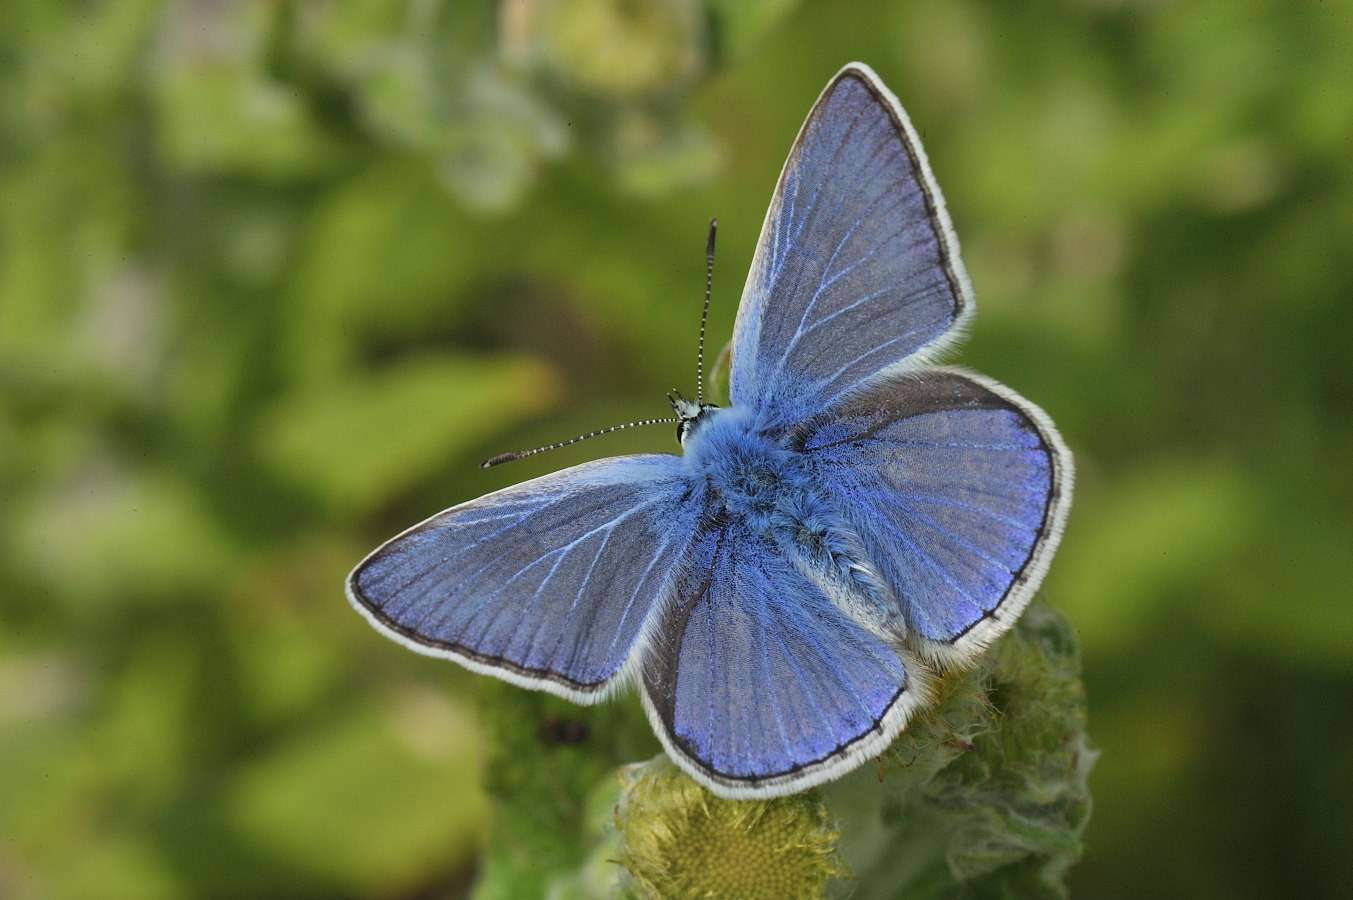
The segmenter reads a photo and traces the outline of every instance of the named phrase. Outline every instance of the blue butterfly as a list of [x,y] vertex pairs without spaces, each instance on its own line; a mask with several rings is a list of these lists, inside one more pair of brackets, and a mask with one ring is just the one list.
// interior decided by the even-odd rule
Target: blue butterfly
[[653,728],[672,759],[712,792],[733,798],[785,795],[837,778],[885,749],[929,698],[933,670],[966,663],[1011,627],[1042,581],[1060,537],[1072,494],[1072,459],[1051,421],[1038,407],[989,378],[926,362],[955,343],[975,311],[971,289],[939,188],[903,108],[870,68],[848,64],[827,84],[791,149],[772,199],[735,323],[728,408],[675,399],[683,455],[648,454],[593,461],[507,488],[441,512],[385,543],[357,566],[346,582],[349,600],[380,632],[418,652],[451,659],[474,671],[590,705],[633,682]]

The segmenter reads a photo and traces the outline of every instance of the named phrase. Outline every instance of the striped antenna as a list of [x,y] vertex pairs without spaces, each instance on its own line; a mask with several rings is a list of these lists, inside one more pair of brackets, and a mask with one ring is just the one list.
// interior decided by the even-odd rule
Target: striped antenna
[[[703,359],[706,325],[711,299],[713,265],[717,219],[711,219],[708,228],[706,251],[706,287],[700,327],[697,354],[697,400],[692,414],[688,417],[681,416],[656,418],[607,427],[552,444],[531,449],[514,451],[497,455],[483,461],[479,467],[486,469],[511,461],[567,446],[594,437],[630,428],[655,424],[680,424],[688,418],[693,418],[702,406],[703,388]],[[681,413],[681,407],[690,403],[674,391],[669,397],[674,409]]]
[[706,257],[707,266],[706,277],[706,288],[699,332],[699,337],[697,355],[697,405],[703,405],[703,361],[707,316],[711,301],[713,268],[717,222],[717,218],[712,218],[709,223],[707,236]]
[[489,458],[481,463],[480,467],[486,469],[506,462],[531,456],[536,454],[570,445],[590,438],[634,427],[663,423],[672,424],[679,423],[680,419],[672,417],[664,417],[616,425],[594,431],[552,444],[527,450],[512,451]]

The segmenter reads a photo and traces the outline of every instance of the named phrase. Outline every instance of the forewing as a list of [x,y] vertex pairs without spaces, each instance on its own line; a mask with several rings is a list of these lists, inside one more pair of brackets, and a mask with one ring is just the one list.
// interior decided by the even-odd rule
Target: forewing
[[698,535],[673,585],[671,605],[648,639],[641,679],[645,709],[671,757],[699,781],[723,796],[742,797],[784,795],[835,778],[885,749],[926,695],[919,666],[844,614],[769,540],[735,521],[725,521]]
[[419,652],[453,659],[474,670],[582,702],[593,702],[617,676],[661,597],[675,562],[680,559],[694,529],[688,480],[682,476],[677,456],[646,455],[596,461],[522,483],[439,513],[381,546],[354,569],[347,582],[349,600],[379,631]]
[[995,381],[954,369],[935,368],[877,384],[801,426],[792,439],[844,518],[854,526],[868,555],[898,597],[911,635],[940,660],[965,661],[1010,627],[1038,587],[1058,543],[1071,497],[1072,459],[1048,417],[1034,405]]
[[847,65],[827,86],[799,133],[776,186],[741,303],[734,334],[730,390],[733,402],[762,409],[771,424],[794,423],[821,409],[864,380],[924,350],[937,351],[952,339],[973,310],[970,289],[945,206],[913,127],[895,97],[866,65]]

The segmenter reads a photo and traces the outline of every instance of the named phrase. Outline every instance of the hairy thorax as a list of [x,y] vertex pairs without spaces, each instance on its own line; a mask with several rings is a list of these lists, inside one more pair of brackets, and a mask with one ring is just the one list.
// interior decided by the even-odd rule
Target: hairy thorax
[[704,483],[714,507],[745,520],[756,531],[764,534],[791,525],[804,499],[814,494],[814,486],[798,455],[778,446],[770,439],[752,429],[749,416],[737,407],[705,410],[695,427],[690,430],[684,445],[686,463],[697,478]]
[[813,582],[844,612],[881,637],[896,637],[901,631],[900,609],[894,596],[864,552],[860,540],[811,473],[803,453],[784,448],[752,427],[750,416],[735,407],[705,410],[688,431],[684,443],[686,465],[708,493],[710,513],[746,523],[750,529]]

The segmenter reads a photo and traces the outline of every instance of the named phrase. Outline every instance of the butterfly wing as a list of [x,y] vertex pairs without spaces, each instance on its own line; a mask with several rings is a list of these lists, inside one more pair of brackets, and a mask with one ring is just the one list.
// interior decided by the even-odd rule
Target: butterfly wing
[[769,537],[730,517],[697,535],[671,588],[673,598],[661,625],[651,633],[641,678],[642,697],[649,719],[671,757],[696,779],[725,797],[764,797],[792,793],[839,776],[888,746],[926,695],[923,675],[911,659],[845,614]]
[[1039,585],[1056,548],[1071,499],[1072,459],[1051,421],[1038,407],[993,380],[954,369],[934,368],[878,382],[797,428],[789,439],[805,456],[814,475],[861,538],[865,552],[897,595],[911,636],[940,661],[963,662],[1010,628]]
[[975,307],[945,205],[913,127],[894,96],[868,67],[855,63],[844,67],[827,86],[800,130],[776,186],[738,312],[733,343],[730,391],[732,402],[763,410],[768,426],[792,424],[821,409],[871,376],[901,364],[919,351],[936,352],[953,340]]
[[347,582],[349,600],[379,631],[418,652],[452,659],[473,670],[585,703],[596,702],[616,680],[663,594],[674,562],[680,559],[695,527],[689,484],[678,457],[657,454],[609,459],[588,463],[501,490],[435,515],[378,548],[354,569]]

